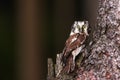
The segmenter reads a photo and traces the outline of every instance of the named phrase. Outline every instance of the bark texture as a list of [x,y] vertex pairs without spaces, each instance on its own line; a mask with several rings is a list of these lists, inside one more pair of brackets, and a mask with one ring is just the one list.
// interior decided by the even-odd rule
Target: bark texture
[[91,45],[90,52],[87,53],[91,55],[83,62],[84,63],[80,69],[78,70],[78,74],[77,79],[80,80],[87,80],[85,79],[92,80],[120,80],[120,0],[99,0],[99,7],[97,21],[97,25],[94,27],[96,28],[93,34],[93,44]]
[[[82,61],[79,68],[76,72],[77,76],[76,74],[75,80],[120,80],[120,0],[99,0],[98,16],[97,19],[97,25],[95,26],[95,30],[94,30],[92,39],[90,39],[92,43],[91,45],[87,45],[86,51],[85,52],[87,57],[83,60]],[[63,78],[56,79],[58,80],[67,80],[67,79]],[[72,79],[68,79],[69,80],[74,80]]]

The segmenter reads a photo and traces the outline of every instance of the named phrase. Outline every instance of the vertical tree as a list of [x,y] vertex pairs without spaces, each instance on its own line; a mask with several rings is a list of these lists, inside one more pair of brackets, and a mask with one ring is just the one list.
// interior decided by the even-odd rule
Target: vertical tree
[[[81,67],[83,67],[83,70],[82,68],[78,71],[78,78],[76,79],[85,80],[83,79],[99,80],[104,79],[119,80],[120,78],[120,45],[120,0],[99,0],[99,5],[97,21],[97,25],[95,27],[93,34],[93,40],[92,38],[93,43],[90,48],[90,52],[87,53],[90,55],[83,63],[85,64]],[[79,72],[80,72],[82,73],[79,74]]]
[[[94,29],[92,35],[92,37],[89,37],[92,43],[91,45],[88,45],[87,50],[87,56],[82,62],[82,64],[77,71],[77,75],[75,79],[76,80],[87,80],[85,79],[92,80],[119,80],[120,78],[120,0],[99,0],[99,6],[98,11],[97,24]],[[66,80],[64,79],[59,79],[62,80]],[[71,80],[73,80],[72,78]]]

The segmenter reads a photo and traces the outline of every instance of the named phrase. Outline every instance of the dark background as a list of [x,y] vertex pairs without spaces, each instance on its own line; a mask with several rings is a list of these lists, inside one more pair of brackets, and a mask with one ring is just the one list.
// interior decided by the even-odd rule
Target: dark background
[[47,74],[47,59],[48,57],[52,57],[55,63],[55,60],[56,54],[61,52],[64,47],[65,40],[67,39],[72,25],[75,20],[88,20],[90,24],[91,27],[94,27],[96,20],[97,11],[98,5],[98,1],[96,0],[0,0],[0,67],[1,65],[0,72],[0,80],[45,80],[45,78]]

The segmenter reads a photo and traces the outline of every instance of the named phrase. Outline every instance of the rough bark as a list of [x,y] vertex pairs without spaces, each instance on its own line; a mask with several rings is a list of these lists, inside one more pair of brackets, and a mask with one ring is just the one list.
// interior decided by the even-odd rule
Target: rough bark
[[84,61],[84,63],[81,68],[78,72],[77,80],[83,80],[87,79],[92,80],[120,80],[120,0],[99,0],[99,7],[97,21],[96,29],[93,34],[93,45],[91,45],[90,52],[89,51],[90,56]]
[[[97,25],[95,26],[95,30],[94,30],[92,39],[89,40],[92,40],[92,44],[87,46],[86,50],[87,48],[86,56],[82,62],[79,68],[76,72],[77,74],[75,78],[75,80],[120,80],[120,0],[99,0],[99,5],[97,21]],[[67,80],[64,78],[60,79],[57,80]],[[70,80],[69,78],[68,80]],[[73,80],[72,78],[71,80]]]

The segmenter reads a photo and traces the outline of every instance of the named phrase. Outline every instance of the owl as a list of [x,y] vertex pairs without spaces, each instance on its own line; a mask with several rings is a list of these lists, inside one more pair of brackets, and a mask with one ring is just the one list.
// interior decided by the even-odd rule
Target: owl
[[63,63],[63,68],[62,72],[69,73],[73,71],[74,71],[75,67],[75,59],[78,54],[80,54],[80,53],[82,49],[85,45],[84,44],[85,41],[87,36],[88,36],[88,29],[87,31],[88,27],[88,21],[75,21],[72,27],[71,32],[69,37],[66,41],[65,46],[62,53],[62,59],[61,59]]

